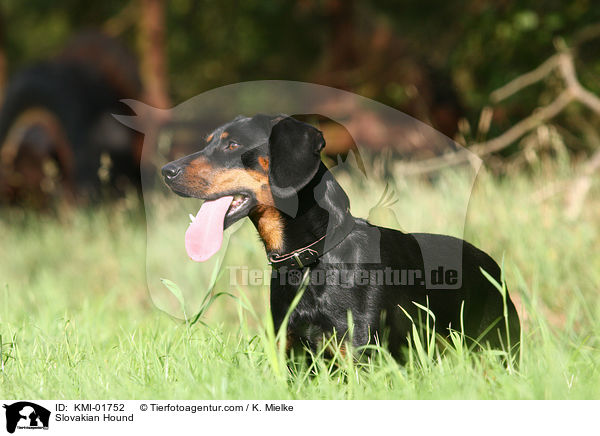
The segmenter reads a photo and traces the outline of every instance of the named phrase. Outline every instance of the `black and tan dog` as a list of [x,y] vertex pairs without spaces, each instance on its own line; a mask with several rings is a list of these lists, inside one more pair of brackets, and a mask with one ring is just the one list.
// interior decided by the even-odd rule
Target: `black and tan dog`
[[[303,295],[289,317],[288,339],[316,349],[323,339],[335,331],[340,338],[348,331],[348,320],[352,319],[352,342],[355,347],[385,341],[393,355],[399,356],[414,321],[428,317],[420,306],[428,308],[435,317],[435,331],[446,336],[450,328],[464,333],[470,342],[495,347],[517,349],[520,335],[519,319],[512,301],[506,295],[509,329],[505,327],[503,296],[482,273],[481,268],[500,283],[500,269],[490,256],[466,242],[449,236],[429,234],[411,234],[372,225],[349,214],[349,198],[319,157],[325,143],[321,132],[310,125],[285,116],[257,115],[251,118],[239,117],[215,130],[206,140],[206,146],[200,151],[170,163],[161,169],[167,185],[177,194],[206,200],[195,221],[196,235],[190,235],[188,254],[196,260],[205,260],[219,248],[223,229],[248,215],[264,243],[269,260],[275,271],[271,283],[271,309],[275,327],[279,328],[300,286],[299,273],[309,271]],[[443,268],[448,265],[460,265],[459,269]],[[431,265],[431,259],[441,260],[441,264]]]

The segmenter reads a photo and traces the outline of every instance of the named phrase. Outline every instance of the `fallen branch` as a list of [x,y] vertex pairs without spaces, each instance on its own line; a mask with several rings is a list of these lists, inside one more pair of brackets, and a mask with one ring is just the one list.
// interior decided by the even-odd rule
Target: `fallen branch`
[[558,64],[562,75],[566,83],[567,90],[573,95],[574,99],[585,105],[590,109],[600,115],[600,99],[592,93],[583,87],[577,79],[573,59],[571,54],[567,52],[560,54]]
[[467,162],[475,155],[481,158],[504,149],[530,131],[553,118],[565,109],[568,104],[577,100],[600,116],[600,99],[582,86],[577,79],[573,60],[572,51],[564,50],[550,58],[537,68],[510,82],[492,93],[492,98],[499,101],[538,81],[542,80],[556,68],[561,75],[565,84],[565,89],[549,104],[535,110],[531,115],[519,122],[499,136],[490,140],[474,144],[467,149],[412,163],[403,164],[399,168],[402,174],[411,175],[430,173],[451,166]]
[[526,87],[543,80],[555,69],[558,63],[558,54],[555,54],[535,69],[516,78],[500,88],[494,91],[490,95],[491,99],[495,104],[513,95]]
[[550,104],[537,109],[529,116],[516,124],[501,135],[491,140],[474,144],[467,149],[461,149],[456,152],[450,153],[437,157],[420,161],[416,163],[410,163],[400,166],[400,170],[404,174],[410,175],[421,174],[432,172],[451,166],[467,162],[474,154],[480,158],[503,149],[517,140],[528,132],[554,117],[564,109],[574,98],[569,91],[565,90]]

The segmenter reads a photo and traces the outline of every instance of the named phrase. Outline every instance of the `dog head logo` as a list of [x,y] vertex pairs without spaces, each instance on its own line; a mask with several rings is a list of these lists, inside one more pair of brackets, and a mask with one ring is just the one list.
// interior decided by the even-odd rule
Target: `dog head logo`
[[50,411],[45,408],[34,403],[22,401],[23,402],[17,402],[10,405],[2,405],[6,410],[6,428],[9,433],[14,433],[16,429],[48,429],[50,416]]

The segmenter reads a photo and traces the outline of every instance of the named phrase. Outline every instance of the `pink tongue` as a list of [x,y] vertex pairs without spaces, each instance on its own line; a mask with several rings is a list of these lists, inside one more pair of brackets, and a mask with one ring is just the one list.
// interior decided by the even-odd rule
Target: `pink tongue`
[[185,245],[188,256],[193,260],[197,262],[202,262],[207,260],[215,254],[221,247],[223,238],[224,217],[233,200],[233,196],[225,196],[213,201],[205,201],[201,207],[194,220],[187,229],[185,236]]

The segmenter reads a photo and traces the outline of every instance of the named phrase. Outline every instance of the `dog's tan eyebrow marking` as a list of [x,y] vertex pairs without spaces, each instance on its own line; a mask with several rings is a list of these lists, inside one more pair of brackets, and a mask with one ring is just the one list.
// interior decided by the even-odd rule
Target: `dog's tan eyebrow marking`
[[224,139],[228,137],[229,135],[229,133],[227,132],[223,132],[220,136],[221,139]]
[[214,135],[212,132],[206,139],[206,141],[207,143],[212,141],[212,140],[214,136]]
[[258,158],[258,162],[259,164],[265,172],[267,172],[269,167],[269,159],[265,157],[261,156]]

